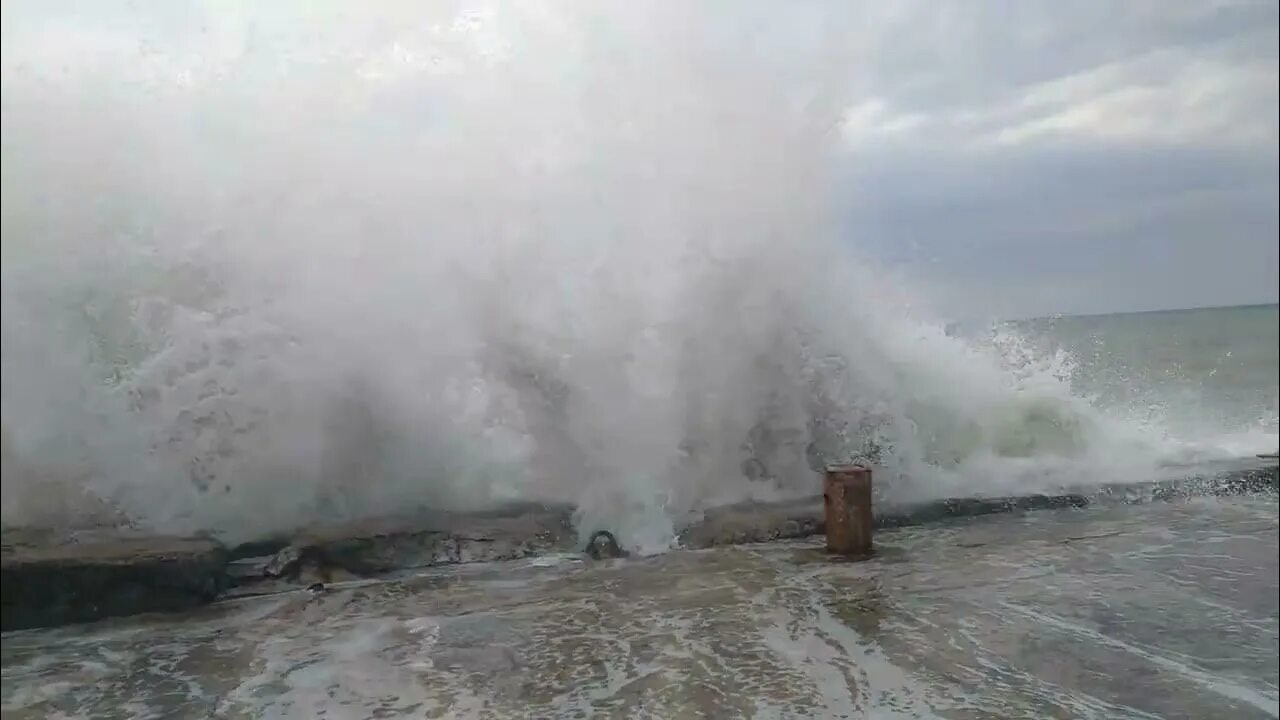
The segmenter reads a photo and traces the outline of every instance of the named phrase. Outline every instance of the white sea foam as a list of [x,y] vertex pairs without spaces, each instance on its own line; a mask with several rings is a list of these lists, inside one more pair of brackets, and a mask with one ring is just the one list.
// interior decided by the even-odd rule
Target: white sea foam
[[732,7],[729,17],[710,7],[621,3],[514,6],[505,3],[387,4],[350,13],[299,3],[241,8],[196,4],[186,16],[135,6],[129,16],[59,15],[32,5],[7,5],[3,53],[3,408],[6,523],[128,522],[162,528],[211,528],[233,539],[321,518],[389,513],[417,505],[471,507],[514,498],[576,502],[583,532],[607,526],[631,547],[666,548],[683,514],[704,502],[813,491],[821,463],[864,457],[883,467],[881,490],[901,497],[1001,491],[1145,469],[1163,453],[1160,427],[1101,413],[1070,387],[1067,355],[1037,356],[1012,333],[981,344],[950,336],[913,302],[911,287],[864,263],[833,220],[831,166],[848,159],[831,131],[844,107],[841,46],[849,16]]

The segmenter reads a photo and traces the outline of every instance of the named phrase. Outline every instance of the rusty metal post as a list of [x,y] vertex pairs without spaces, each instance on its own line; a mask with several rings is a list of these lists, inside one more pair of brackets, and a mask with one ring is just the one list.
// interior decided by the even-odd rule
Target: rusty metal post
[[871,469],[858,465],[829,466],[826,470],[824,484],[824,496],[827,548],[832,552],[848,556],[866,556],[872,553],[872,541],[873,519],[871,497]]

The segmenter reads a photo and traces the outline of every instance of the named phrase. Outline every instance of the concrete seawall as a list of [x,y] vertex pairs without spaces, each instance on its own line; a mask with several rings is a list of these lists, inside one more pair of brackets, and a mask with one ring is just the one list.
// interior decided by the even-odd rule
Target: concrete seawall
[[[1166,471],[1167,477],[1143,482],[1084,486],[1059,493],[996,497],[947,498],[909,503],[880,505],[874,512],[876,528],[888,528],[920,525],[993,514],[1176,500],[1191,497],[1233,495],[1277,491],[1277,465],[1259,460],[1247,459],[1199,467],[1189,472],[1187,468],[1171,468]],[[819,494],[811,497],[776,503],[745,503],[709,509],[701,520],[688,526],[681,534],[681,544],[689,549],[804,537],[825,532],[823,502]]]
[[112,533],[53,541],[19,532],[5,532],[0,560],[0,602],[4,630],[58,625],[150,611],[178,611],[215,600],[227,587],[227,553],[220,543],[212,539],[129,536]]
[[[482,513],[433,513],[312,528],[284,537],[267,538],[228,549],[209,538],[174,538],[95,533],[68,538],[30,531],[5,530],[2,556],[3,631],[58,625],[145,612],[182,610],[228,596],[269,593],[418,567],[515,559],[551,553],[578,551],[572,507],[520,504]],[[925,524],[991,514],[1176,500],[1187,497],[1276,492],[1276,462],[1252,459],[1168,470],[1165,477],[1138,483],[1085,487],[1057,493],[1007,497],[951,498],[876,507],[875,524],[880,528]],[[691,549],[804,537],[824,532],[822,500],[818,495],[783,502],[738,504],[710,509],[680,532],[680,546]]]

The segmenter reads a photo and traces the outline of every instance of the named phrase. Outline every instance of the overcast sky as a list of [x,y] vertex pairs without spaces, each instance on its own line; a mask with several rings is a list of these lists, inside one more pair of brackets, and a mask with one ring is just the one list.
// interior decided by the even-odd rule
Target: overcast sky
[[888,14],[873,18],[856,76],[861,99],[847,113],[849,231],[859,244],[933,287],[936,301],[960,316],[1004,316],[1277,302],[1277,104],[1277,2],[1075,1],[1067,2],[883,2]]
[[[1278,288],[1278,6],[1275,0],[1059,0],[977,1],[895,0],[856,5],[848,80],[852,89],[842,131],[846,156],[836,198],[851,243],[929,289],[930,298],[952,316],[971,318],[1277,302]],[[71,12],[87,23],[110,27],[138,6],[89,3],[35,3],[27,11],[46,18]],[[148,12],[161,27],[204,26],[154,10],[173,6],[158,2]],[[6,47],[17,32],[12,7],[6,2]],[[718,10],[740,18],[749,6],[730,3]],[[777,32],[780,52],[801,52],[803,41],[789,48]],[[254,5],[227,5],[243,15]]]

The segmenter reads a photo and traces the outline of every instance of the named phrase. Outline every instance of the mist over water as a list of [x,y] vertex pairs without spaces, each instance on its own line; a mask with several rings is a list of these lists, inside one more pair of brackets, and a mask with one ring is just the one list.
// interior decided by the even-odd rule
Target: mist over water
[[6,6],[3,51],[3,349],[4,523],[9,524],[124,522],[166,530],[208,528],[234,539],[300,524],[434,507],[474,508],[515,498],[577,503],[583,532],[606,526],[631,546],[662,548],[686,515],[709,503],[814,491],[822,464],[859,458],[877,463],[879,492],[901,498],[988,491],[1135,471],[1162,458],[1159,423],[1101,411],[1071,391],[1069,354],[1037,352],[1010,331],[981,344],[949,336],[917,308],[912,289],[857,258],[857,240],[836,226],[831,174],[843,157],[837,130],[846,101],[843,77],[852,18],[710,5],[600,3],[526,6],[430,3],[354,11],[341,4],[157,5],[118,15],[52,15],[36,5]]

